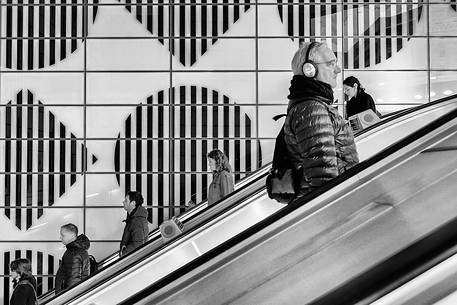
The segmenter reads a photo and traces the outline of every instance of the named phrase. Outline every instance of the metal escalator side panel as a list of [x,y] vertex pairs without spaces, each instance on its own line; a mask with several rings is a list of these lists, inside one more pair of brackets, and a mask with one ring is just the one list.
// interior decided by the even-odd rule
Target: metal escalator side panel
[[[240,236],[229,245],[213,253],[209,254],[204,258],[199,258],[199,262],[193,264],[173,277],[171,276],[165,281],[153,285],[147,290],[128,300],[129,302],[133,300],[140,301],[142,296],[151,295],[155,303],[160,302],[166,290],[168,297],[171,293],[185,290],[186,284],[192,283],[196,280],[204,277],[212,270],[219,270],[231,260],[235,260],[239,257],[240,253],[248,253],[252,248],[254,243],[264,243],[267,235],[272,238],[278,235],[281,230],[286,230],[298,223],[304,218],[313,216],[321,210],[325,206],[329,206],[321,201],[317,202],[313,200],[306,205],[298,208],[297,210],[285,215],[278,215],[273,222],[269,221],[264,226],[257,229],[253,229],[253,233],[245,233],[249,237]],[[401,163],[411,158],[411,150],[413,155],[417,155],[426,146],[440,141],[445,131],[449,133],[455,122],[450,125],[444,125],[438,128],[435,126],[431,126],[434,135],[425,135],[418,133],[412,137],[406,147],[393,147],[387,150],[384,156],[384,164],[392,163],[396,158]],[[358,173],[359,181],[361,185],[369,183],[372,179],[364,179],[364,176],[373,175],[373,170],[367,165],[364,171]],[[377,169],[381,173],[386,170],[379,165]],[[353,186],[346,186],[349,195]],[[220,274],[212,280],[225,278]],[[219,281],[214,285],[218,284],[221,288],[224,284]],[[222,293],[220,290],[216,291],[214,290],[214,294]],[[224,282],[229,283],[230,278],[226,278]],[[451,116],[455,117],[457,113],[454,111]],[[341,187],[344,183],[344,181],[335,188]],[[244,267],[235,270],[242,272]],[[192,272],[193,268],[197,268],[199,271]],[[249,266],[246,262],[240,266]],[[233,291],[229,288],[225,287],[228,292]],[[223,302],[229,302],[227,299],[219,301]],[[210,285],[211,279],[205,284]],[[241,279],[242,286],[246,283]],[[424,129],[424,132],[430,132],[430,130]],[[337,201],[331,205],[337,206]],[[262,256],[257,256],[258,261]],[[216,289],[213,284],[211,289]],[[234,281],[240,282],[240,278]],[[266,254],[272,251],[265,251]],[[279,212],[283,212],[287,207]],[[265,228],[272,226],[268,230]],[[217,263],[222,261],[222,265]],[[235,302],[243,304],[245,302]],[[213,297],[212,302],[216,301]],[[436,124],[443,124],[439,122]]]
[[[365,144],[358,143],[359,148],[363,149],[365,146],[368,147],[372,147],[375,142],[375,137],[369,136],[366,135],[373,135],[377,133],[374,131],[369,132],[371,133],[366,133],[361,141],[361,142],[365,142]],[[392,138],[392,141],[396,141],[406,136],[411,129],[403,128],[401,134],[398,138]],[[89,282],[88,284],[84,286],[100,285],[100,283],[94,280]],[[67,298],[65,299],[71,299],[76,295],[80,294],[80,292],[74,292],[76,293],[71,293],[71,295]],[[126,268],[119,268],[115,271],[110,274],[115,274],[119,272],[121,272]],[[381,147],[381,148],[385,148],[385,146],[390,146],[388,145],[393,143],[391,142],[386,141]],[[127,266],[132,265],[130,266],[134,266],[134,260],[130,260],[126,265]],[[391,130],[386,129],[384,132],[386,134],[392,134]],[[265,215],[261,216],[266,218],[268,213],[264,214]],[[391,126],[395,126],[396,125],[392,122],[391,121]],[[207,249],[211,248],[203,246],[202,248]],[[200,251],[202,250],[198,250],[197,253],[204,253]],[[216,243],[213,243],[212,247],[216,246]],[[271,214],[275,211],[271,210],[270,212]],[[224,239],[228,237],[226,233]],[[263,180],[260,184],[262,186],[263,184]],[[384,136],[383,139],[387,138],[389,138]],[[369,156],[370,154],[370,153],[365,154]],[[256,218],[251,219],[255,221]],[[206,240],[212,240],[208,238],[207,238]],[[106,285],[102,283],[103,286],[107,286]],[[448,109],[444,111],[449,111]],[[200,245],[197,249],[201,247]],[[401,121],[405,121],[403,120],[398,120]],[[374,152],[371,153],[372,154],[374,154]],[[106,277],[104,278],[108,278],[110,277]],[[146,253],[146,251],[143,252]]]

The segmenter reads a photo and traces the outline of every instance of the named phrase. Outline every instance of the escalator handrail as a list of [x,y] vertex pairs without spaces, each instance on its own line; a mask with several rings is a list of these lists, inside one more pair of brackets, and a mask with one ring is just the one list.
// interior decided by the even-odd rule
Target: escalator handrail
[[[71,287],[71,289],[63,292],[66,293],[86,282],[100,277],[101,279],[94,285],[90,287],[90,290],[104,283],[112,277],[120,273],[136,264],[136,262],[152,254],[162,250],[163,248],[172,246],[176,243],[188,233],[193,231],[196,227],[195,224],[192,228],[186,229],[184,233],[168,243],[164,243],[157,247],[151,251],[146,251],[145,249],[160,238],[160,232],[155,239],[151,239],[147,242],[125,256],[104,267],[92,276]],[[253,191],[251,191],[251,187],[256,185],[259,181],[267,176],[268,172],[268,166],[263,166],[263,167],[250,176],[255,176],[255,179],[246,183],[239,188],[234,190],[231,194],[217,202],[209,208],[204,209],[197,215],[202,216],[204,223],[209,219],[213,219],[229,210],[239,202],[259,191],[259,186]],[[113,267],[114,268],[117,263],[138,256],[138,257],[120,268],[121,269],[108,275],[100,274],[100,271]],[[55,298],[61,296],[60,294],[51,298],[50,297],[54,290],[50,290],[39,299],[40,304],[46,304]],[[184,225],[190,222],[197,216],[192,214]],[[207,217],[205,217],[206,214],[211,214]],[[142,253],[144,251],[147,253]]]
[[[222,199],[215,203],[215,205],[221,204],[222,202],[230,199],[230,197],[235,196],[239,192],[243,191],[251,186],[257,180],[265,177],[269,169],[271,162],[269,162],[254,172],[238,182],[234,191]],[[185,212],[177,217],[184,226],[188,222],[193,220],[200,215],[206,209],[205,206],[207,199],[193,208]],[[99,269],[97,272],[101,271],[121,260],[123,258],[118,259],[119,251],[118,251],[108,256],[104,259],[98,262],[97,263]],[[126,257],[132,254],[136,251],[147,246],[161,238],[159,227],[148,233],[148,240],[146,243],[135,249],[135,251],[125,256]],[[50,290],[38,297],[39,301],[47,300],[54,293],[55,289],[50,289]],[[110,263],[107,263],[112,260],[115,260]],[[79,283],[85,282],[83,281]]]
[[[188,222],[193,220],[203,214],[211,214],[207,217],[203,217],[203,221],[198,224],[203,225],[209,222],[228,211],[235,205],[238,204],[236,202],[230,203],[232,198],[239,197],[240,193],[249,190],[248,195],[250,196],[258,192],[265,187],[263,186],[250,192],[250,187],[260,180],[266,177],[271,163],[270,161],[255,172],[238,183],[243,184],[245,179],[250,179],[246,183],[226,197],[220,200],[218,203],[211,207],[211,210],[205,208],[205,203],[203,202],[193,209],[185,212],[182,217],[178,217],[184,225]],[[446,101],[450,100],[452,97],[457,98],[457,94],[453,96],[444,98],[433,102],[408,109],[392,117],[372,125],[378,127],[390,122],[403,116]],[[160,239],[160,231],[157,229],[152,232],[151,237],[148,241],[133,252],[125,256],[125,258],[134,254]],[[173,243],[177,242],[188,233],[192,232],[196,228],[192,228],[171,242]],[[159,251],[166,247],[170,246],[171,243],[165,243],[153,250],[152,253]],[[100,271],[108,268],[121,261],[124,257],[123,258],[115,261],[103,267]],[[111,276],[114,276],[121,272],[134,264],[134,262],[125,266]],[[48,297],[54,290],[50,290],[39,299],[42,300]],[[107,279],[97,282],[96,286],[102,285]],[[356,136],[366,133],[366,129],[356,134]],[[75,288],[81,284],[88,280],[87,278],[86,280],[71,288]],[[42,304],[45,304],[52,299],[48,299]],[[369,126],[367,129],[372,130],[376,127],[370,128]],[[115,256],[116,254],[109,256],[109,258]],[[147,256],[151,255],[150,251]],[[93,276],[96,277],[97,273]]]
[[382,117],[382,120],[372,125],[371,125],[356,134],[361,135],[369,131],[378,127],[379,126],[397,119],[408,114],[422,110],[453,99],[457,98],[457,94],[455,94],[442,98],[441,98],[431,102],[414,107],[408,108],[394,113],[394,114]]
[[372,157],[351,168],[341,175],[333,179],[318,189],[300,198],[281,209],[272,215],[263,220],[198,257],[187,264],[152,284],[149,287],[127,299],[124,304],[132,304],[137,302],[148,296],[202,265],[248,238],[301,207],[308,202],[316,198],[352,177],[357,175],[366,169],[421,138],[431,132],[449,122],[457,118],[457,109],[456,109],[426,125],[400,141],[386,148]]

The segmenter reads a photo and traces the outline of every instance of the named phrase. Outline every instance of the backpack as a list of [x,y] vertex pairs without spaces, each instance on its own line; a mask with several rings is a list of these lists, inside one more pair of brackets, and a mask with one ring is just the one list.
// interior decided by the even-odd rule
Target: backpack
[[98,263],[93,255],[89,255],[90,272],[89,274],[92,275],[96,273],[97,273],[98,269]]
[[[275,145],[273,157],[272,167],[266,179],[266,187],[269,198],[276,200],[280,203],[287,204],[296,198],[301,170],[296,170],[288,157],[288,153],[284,135],[284,123],[275,141]],[[304,100],[299,100],[289,106],[288,113],[292,110],[291,109]],[[272,118],[276,121],[288,114],[281,114]]]

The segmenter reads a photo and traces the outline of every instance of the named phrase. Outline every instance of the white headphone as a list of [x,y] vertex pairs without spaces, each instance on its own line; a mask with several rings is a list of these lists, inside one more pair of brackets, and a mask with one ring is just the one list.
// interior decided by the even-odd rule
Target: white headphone
[[315,41],[310,44],[306,53],[305,60],[304,65],[303,63],[302,70],[304,75],[309,78],[315,78],[318,74],[318,68],[316,64],[311,60],[309,58],[310,53],[313,48],[317,47],[320,43]]

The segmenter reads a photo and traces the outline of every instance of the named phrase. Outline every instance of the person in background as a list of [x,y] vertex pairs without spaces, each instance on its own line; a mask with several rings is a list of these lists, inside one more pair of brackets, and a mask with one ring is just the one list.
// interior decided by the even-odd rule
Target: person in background
[[69,224],[63,225],[60,230],[60,236],[62,243],[66,246],[66,250],[63,256],[56,276],[55,285],[55,290],[56,294],[80,282],[89,277],[90,273],[90,262],[88,252],[90,245],[90,241],[84,234],[78,235],[78,227],[70,222]]
[[375,104],[373,99],[370,95],[366,93],[364,88],[361,86],[360,82],[357,78],[353,76],[348,76],[343,82],[343,90],[348,99],[346,107],[346,118],[348,118],[359,113],[369,109],[373,110],[373,112],[377,113]]
[[213,179],[209,187],[208,194],[208,206],[210,206],[232,192],[234,189],[234,182],[233,177],[231,171],[231,167],[227,157],[221,150],[215,149],[208,153],[207,158],[209,167],[213,174]]
[[148,214],[146,209],[142,205],[144,201],[143,196],[138,191],[128,191],[123,202],[123,207],[127,214],[127,218],[123,221],[126,223],[124,229],[120,246],[120,255],[121,257],[126,255],[143,244],[148,241],[148,237],[149,231],[147,218]]
[[14,289],[10,301],[10,305],[33,305],[37,304],[36,288],[37,288],[36,280],[32,274],[31,265],[30,261],[27,259],[21,258],[11,262],[10,267],[11,272],[13,279],[13,285]]
[[321,186],[353,166],[359,161],[352,130],[344,119],[332,105],[334,99],[333,90],[337,83],[337,76],[342,71],[338,65],[336,57],[333,52],[324,42],[307,42],[302,44],[294,56],[291,64],[294,75],[292,79],[288,97],[289,103],[286,119],[284,125],[284,138],[286,145],[287,155],[296,173],[297,197],[302,196]]

